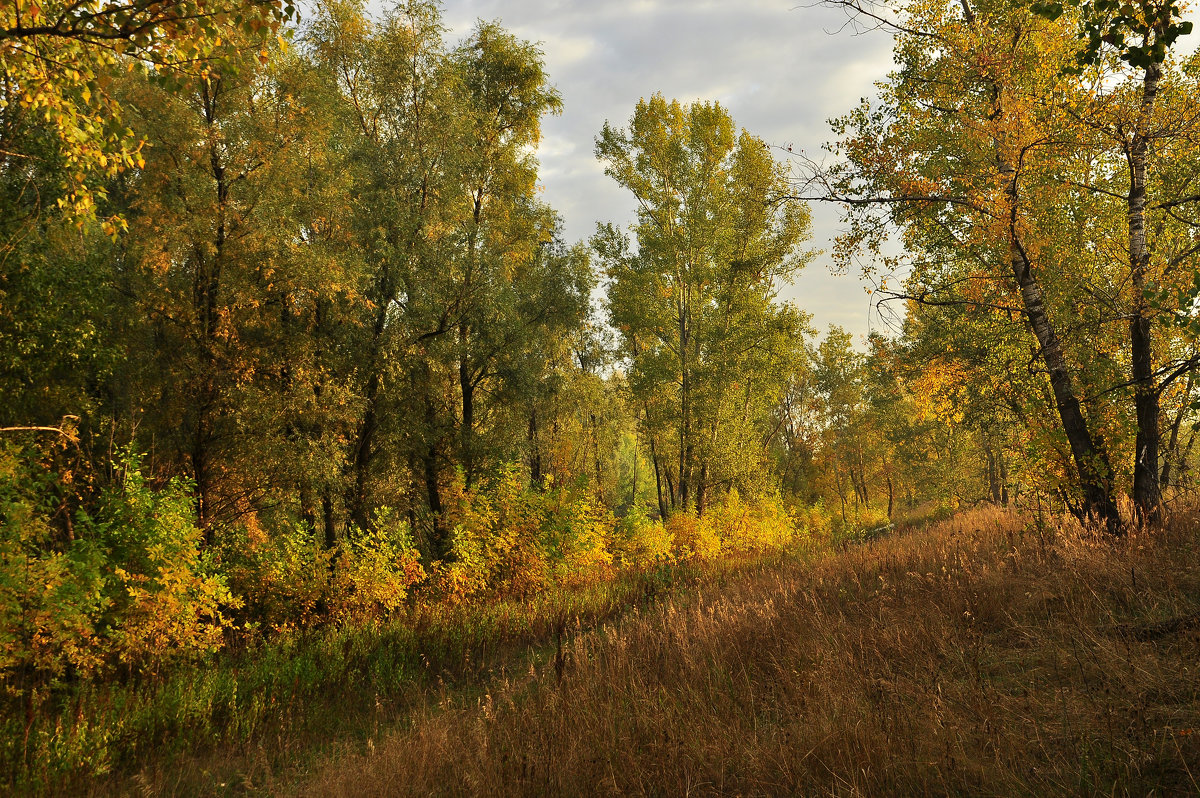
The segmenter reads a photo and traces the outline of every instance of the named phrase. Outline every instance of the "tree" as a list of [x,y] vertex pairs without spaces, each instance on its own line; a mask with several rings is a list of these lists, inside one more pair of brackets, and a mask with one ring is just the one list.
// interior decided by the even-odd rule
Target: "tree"
[[445,301],[446,263],[452,240],[444,220],[457,193],[459,142],[455,114],[460,111],[437,6],[418,1],[395,7],[378,22],[367,16],[361,2],[332,2],[321,5],[303,40],[313,59],[332,84],[340,116],[348,122],[343,145],[348,152],[352,205],[343,242],[346,257],[358,257],[364,268],[356,274],[354,293],[358,299],[348,321],[345,345],[352,354],[338,378],[351,384],[359,415],[349,433],[342,501],[348,519],[365,529],[371,516],[370,486],[380,455],[381,421],[389,407],[388,386],[408,388],[410,398],[397,418],[410,432],[411,471],[421,474],[434,517],[440,512],[436,463],[443,433],[437,426],[437,385],[422,352],[453,328],[454,305]]
[[[90,216],[104,188],[96,182],[141,164],[140,143],[130,129],[121,127],[122,107],[109,92],[116,74],[139,65],[169,84],[183,74],[201,74],[226,60],[230,49],[222,43],[236,37],[261,37],[273,32],[294,10],[289,0],[216,0],[143,0],[88,2],[77,0],[10,0],[0,11],[0,134],[0,169],[26,171],[28,160],[44,157],[4,135],[21,125],[43,125],[52,132],[62,166],[59,205],[77,215]],[[111,220],[107,230],[116,231]]]
[[455,210],[462,241],[454,261],[457,300],[460,305],[454,346],[461,408],[458,449],[468,489],[477,475],[480,442],[477,396],[496,383],[506,361],[510,375],[519,374],[520,355],[538,335],[559,335],[582,322],[591,285],[590,264],[583,250],[568,251],[561,245],[556,214],[535,199],[537,164],[531,152],[539,137],[542,116],[561,110],[561,98],[549,84],[540,53],[532,44],[520,41],[494,23],[481,23],[455,54],[465,94],[464,169],[460,190],[466,201]]
[[533,154],[543,116],[560,108],[558,93],[548,84],[540,51],[490,23],[482,23],[458,48],[448,48],[435,2],[404,2],[376,22],[356,2],[324,4],[304,41],[316,62],[332,77],[344,117],[352,122],[346,138],[354,197],[346,246],[365,263],[357,289],[363,301],[351,326],[346,378],[360,399],[360,416],[351,434],[343,503],[349,520],[365,529],[379,504],[406,504],[412,518],[427,517],[429,550],[436,560],[451,554],[449,532],[440,521],[444,475],[460,466],[468,489],[485,470],[520,455],[524,440],[493,421],[526,398],[545,349],[537,338],[564,335],[582,322],[593,277],[584,251],[561,244],[558,217],[536,197],[537,164]]
[[[1067,444],[1080,499],[1079,514],[1100,520],[1113,533],[1122,529],[1114,498],[1119,478],[1109,451],[1124,438],[1116,392],[1122,384],[1104,365],[1115,362],[1121,348],[1144,350],[1148,340],[1133,346],[1116,338],[1112,325],[1145,316],[1142,300],[1145,278],[1127,257],[1121,266],[1109,254],[1129,247],[1130,225],[1121,230],[1103,199],[1123,196],[1109,188],[1121,171],[1103,137],[1102,108],[1123,105],[1121,86],[1109,93],[1108,73],[1100,68],[1078,71],[1071,28],[1064,23],[1049,23],[1020,8],[963,2],[957,7],[906,6],[896,24],[898,68],[884,85],[879,108],[865,106],[838,124],[847,161],[825,185],[828,195],[846,202],[853,226],[841,253],[846,256],[861,246],[878,251],[883,230],[891,224],[901,229],[915,266],[902,295],[931,309],[960,306],[982,313],[1019,314],[1026,325],[1052,397],[1048,405]],[[1149,401],[1140,390],[1135,403],[1145,418]],[[1101,287],[1106,284],[1132,286],[1126,296]],[[1144,439],[1133,468],[1149,450]]]
[[[1193,190],[1173,191],[1169,184],[1152,185],[1151,170],[1175,146],[1186,145],[1198,122],[1162,109],[1159,98],[1164,81],[1164,66],[1178,37],[1191,33],[1193,23],[1182,19],[1182,8],[1172,0],[1141,0],[1129,6],[1108,2],[1086,3],[1074,0],[1081,37],[1087,42],[1075,56],[1081,70],[1102,63],[1109,48],[1127,67],[1117,73],[1128,82],[1112,95],[1101,94],[1084,121],[1099,130],[1121,154],[1126,178],[1111,189],[1096,185],[1079,185],[1085,190],[1105,193],[1122,202],[1126,225],[1126,243],[1131,292],[1129,318],[1130,382],[1133,388],[1136,426],[1132,491],[1135,508],[1143,521],[1157,522],[1160,512],[1160,397],[1171,380],[1156,372],[1153,339],[1156,312],[1148,294],[1165,274],[1193,257],[1200,248],[1192,245],[1162,261],[1165,254],[1146,224],[1151,211],[1165,212],[1177,221],[1184,208],[1200,200]],[[1051,20],[1058,19],[1065,9],[1062,3],[1034,3],[1034,11]],[[1149,197],[1155,188],[1169,196],[1156,206]],[[1164,239],[1163,223],[1154,226]]]
[[[794,274],[806,260],[796,249],[808,229],[807,207],[788,200],[786,176],[762,142],[744,131],[736,136],[733,120],[719,104],[699,103],[685,106],[657,95],[637,104],[627,132],[605,124],[595,146],[607,174],[632,193],[638,202],[638,221],[632,228],[638,247],[633,251],[625,234],[612,225],[602,225],[592,241],[607,274],[611,322],[618,331],[622,356],[629,362],[631,390],[641,411],[659,488],[660,510],[704,510],[708,490],[749,481],[764,453],[763,427],[799,358],[805,318],[791,306],[775,302],[779,283]],[[674,429],[671,440],[661,434],[662,428]]]
[[[129,234],[119,241],[119,286],[139,316],[126,343],[130,352],[146,358],[127,386],[159,397],[137,422],[156,435],[157,453],[195,480],[198,520],[206,529],[256,510],[269,490],[291,498],[299,476],[295,432],[315,368],[299,339],[309,334],[315,304],[334,298],[337,273],[319,268],[310,229],[323,199],[312,187],[314,169],[322,171],[330,124],[305,63],[278,52],[268,67],[253,58],[186,83],[182,91],[167,92],[155,82],[132,76],[118,97],[137,111],[131,122],[148,143],[145,168],[120,180],[113,193],[129,223]],[[337,178],[326,172],[329,185],[337,186]]]

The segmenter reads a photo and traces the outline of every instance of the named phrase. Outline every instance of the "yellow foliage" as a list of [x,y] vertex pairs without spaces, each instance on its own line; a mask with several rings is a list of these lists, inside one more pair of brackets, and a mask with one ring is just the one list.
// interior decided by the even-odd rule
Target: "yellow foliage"
[[335,563],[327,601],[331,616],[342,621],[363,621],[389,615],[402,607],[411,587],[425,579],[425,572],[406,525],[393,522],[390,513],[384,511],[377,515],[373,531],[359,534],[343,548]]
[[640,508],[635,508],[613,528],[607,547],[617,563],[624,567],[637,568],[645,568],[657,566],[669,562],[673,558],[672,539],[661,521],[648,518]]
[[681,560],[696,558],[708,559],[717,556],[721,550],[721,539],[709,525],[701,523],[700,519],[690,510],[671,514],[666,522],[666,530],[672,542],[672,551],[675,558]]

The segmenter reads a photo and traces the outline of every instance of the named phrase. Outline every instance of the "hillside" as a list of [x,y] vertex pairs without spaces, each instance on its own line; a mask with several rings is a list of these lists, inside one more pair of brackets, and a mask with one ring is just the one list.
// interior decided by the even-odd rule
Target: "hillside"
[[1200,792],[1200,564],[1195,521],[1191,517],[1161,535],[1136,536],[1117,546],[998,511],[981,509],[936,526],[821,557],[815,564],[792,561],[737,576],[672,599],[609,627],[570,638],[562,663],[492,681],[481,698],[453,699],[414,718],[411,727],[372,739],[364,751],[334,755],[303,786],[307,795],[548,794],[753,795],[792,794],[1185,795]]

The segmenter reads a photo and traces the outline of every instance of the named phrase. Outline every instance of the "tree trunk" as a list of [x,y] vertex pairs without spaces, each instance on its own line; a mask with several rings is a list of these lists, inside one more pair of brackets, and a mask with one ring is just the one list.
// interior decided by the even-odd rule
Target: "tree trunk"
[[542,465],[540,451],[539,433],[536,408],[530,412],[527,434],[527,439],[529,450],[530,479],[532,487],[536,489],[541,489],[543,485]]
[[1020,291],[1026,317],[1040,347],[1040,354],[1048,373],[1060,421],[1069,443],[1083,496],[1081,508],[1084,518],[1103,523],[1109,534],[1120,535],[1123,530],[1117,507],[1112,495],[1112,471],[1108,455],[1101,440],[1092,436],[1082,411],[1059,338],[1046,310],[1042,289],[1033,272],[1031,263],[1021,242],[1017,227],[1018,209],[1017,170],[1001,160],[999,171],[1006,178],[1009,203],[1009,245],[1010,267]]
[[440,496],[440,489],[438,480],[437,457],[436,445],[430,444],[422,459],[424,480],[426,489],[428,506],[432,517],[432,528],[430,537],[431,551],[431,559],[449,561],[451,557],[448,535],[442,517],[443,508]]
[[668,466],[664,466],[663,471],[667,484],[668,494],[670,501],[670,509],[672,512],[680,508],[676,486],[671,470]]
[[217,369],[217,353],[218,329],[220,319],[219,300],[223,263],[227,238],[226,212],[230,197],[226,170],[217,141],[219,80],[204,82],[202,88],[202,110],[208,130],[208,150],[210,171],[216,195],[216,224],[213,234],[211,257],[198,244],[195,248],[196,272],[193,288],[193,303],[199,325],[199,346],[202,371],[198,388],[197,414],[193,431],[191,459],[196,486],[197,519],[208,543],[212,542],[210,527],[213,522],[213,496],[214,484],[211,449],[214,435],[212,417],[218,402]]
[[379,279],[379,295],[384,298],[379,302],[372,328],[372,334],[366,366],[370,372],[364,392],[364,412],[358,428],[352,453],[351,467],[353,474],[352,485],[346,498],[346,509],[350,520],[364,530],[368,527],[370,515],[367,499],[367,489],[371,465],[374,455],[374,442],[378,427],[378,403],[382,385],[381,380],[383,337],[386,326],[387,310],[392,292],[390,279],[385,275]]
[[989,448],[984,449],[987,460],[987,477],[989,489],[989,493],[992,503],[998,505],[1002,503],[1002,489],[997,455]]
[[660,464],[656,449],[655,437],[651,434],[650,442],[652,461],[654,467],[657,498],[660,519],[665,521],[667,517],[667,505],[663,493],[662,478]]
[[863,505],[868,508],[870,507],[869,495],[865,478],[865,466],[863,454],[861,448],[857,448],[858,474],[859,483],[858,488],[861,494]]
[[1181,405],[1170,428],[1169,442],[1162,458],[1162,470],[1160,480],[1160,489],[1165,489],[1170,486],[1172,477],[1172,463],[1178,452],[1178,436],[1184,418],[1189,408],[1189,399],[1194,383],[1194,374],[1189,374],[1185,388]]
[[372,373],[368,381],[365,393],[365,411],[359,425],[352,458],[353,481],[350,494],[346,503],[349,514],[349,519],[361,529],[367,529],[370,514],[367,505],[367,488],[376,432],[378,427],[377,414],[377,404],[380,387],[379,373]]
[[190,458],[196,487],[196,505],[198,525],[203,529],[206,545],[213,542],[211,530],[212,518],[212,486],[209,418],[207,408],[209,403],[206,399],[199,407]]
[[1133,298],[1133,310],[1130,322],[1131,366],[1137,429],[1135,444],[1133,499],[1139,523],[1157,523],[1161,513],[1161,488],[1159,484],[1159,457],[1160,441],[1159,418],[1159,388],[1154,378],[1150,312],[1144,294],[1151,257],[1146,238],[1145,217],[1147,194],[1146,178],[1150,136],[1146,128],[1154,109],[1162,69],[1157,63],[1145,68],[1140,114],[1137,127],[1129,144],[1130,188],[1128,199],[1129,251]]
[[328,485],[323,489],[322,496],[322,509],[324,532],[324,543],[326,550],[330,550],[334,548],[336,544],[336,521],[334,510],[332,492]]
[[596,481],[596,495],[600,499],[601,503],[605,503],[604,492],[602,463],[598,438],[598,421],[595,413],[589,413],[590,427],[590,435],[593,452],[593,464]]
[[678,508],[685,511],[689,508],[692,455],[691,392],[691,380],[689,355],[691,346],[688,320],[686,294],[680,297],[678,314],[680,370],[680,416],[679,439]]
[[[474,409],[474,378],[468,365],[465,354],[459,362],[459,381],[462,405],[461,414],[460,442],[465,488],[470,489],[473,485],[475,476]],[[460,341],[465,345],[466,335],[465,331],[460,331]]]
[[1008,507],[1009,503],[1009,495],[1007,483],[1008,481],[1008,474],[1007,467],[1003,452],[1002,450],[998,456],[1001,485],[1001,506]]
[[451,556],[449,537],[442,518],[443,508],[440,495],[436,425],[436,411],[430,383],[431,376],[426,365],[424,387],[424,412],[426,442],[422,455],[423,474],[429,510],[432,518],[432,527],[430,535],[431,559],[449,561]]
[[846,510],[847,500],[844,488],[843,480],[839,469],[834,465],[833,470],[835,481],[835,486],[837,490],[841,505],[841,517],[844,524],[847,520],[847,515]]
[[1032,274],[1030,263],[1015,236],[1010,247],[1013,271],[1019,285],[1027,318],[1039,343],[1043,362],[1048,371],[1059,417],[1070,446],[1083,496],[1082,510],[1085,516],[1104,524],[1108,532],[1117,536],[1123,532],[1119,514],[1112,493],[1110,461],[1101,441],[1093,438],[1084,417],[1057,334],[1047,315],[1040,286]]

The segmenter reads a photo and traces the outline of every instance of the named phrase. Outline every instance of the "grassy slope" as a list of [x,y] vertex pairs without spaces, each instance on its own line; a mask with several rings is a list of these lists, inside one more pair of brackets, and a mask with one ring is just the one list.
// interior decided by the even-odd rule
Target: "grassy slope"
[[601,629],[572,636],[559,663],[552,658],[518,678],[494,677],[473,694],[444,693],[404,727],[333,754],[298,786],[276,781],[268,789],[317,795],[537,794],[766,795],[789,794],[887,795],[1200,794],[1200,624],[1200,542],[1195,519],[1179,520],[1170,531],[1116,545],[1096,543],[1069,531],[1049,530],[997,511],[978,511],[925,530],[893,537],[807,563],[790,561],[678,594]]
[[121,755],[107,757],[114,773],[102,779],[51,770],[21,790],[44,794],[143,794],[194,795],[293,792],[296,775],[330,751],[360,750],[388,729],[404,728],[439,708],[474,701],[487,693],[493,682],[514,673],[524,677],[554,663],[560,655],[559,642],[640,611],[654,602],[708,585],[717,585],[749,569],[770,568],[787,554],[775,553],[748,558],[678,564],[642,572],[623,572],[612,580],[575,587],[556,587],[528,601],[513,600],[458,608],[420,607],[389,622],[366,628],[320,630],[241,654],[226,653],[208,666],[173,674],[163,685],[109,685],[108,693],[84,701],[89,728],[120,729],[122,735],[109,746]]

